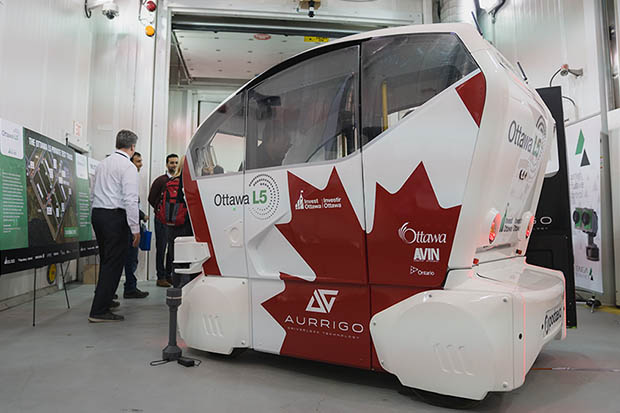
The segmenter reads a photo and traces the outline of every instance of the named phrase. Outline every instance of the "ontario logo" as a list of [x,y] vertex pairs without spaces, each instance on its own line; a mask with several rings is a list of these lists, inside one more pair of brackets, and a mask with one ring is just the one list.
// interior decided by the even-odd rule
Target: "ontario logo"
[[336,298],[339,292],[338,290],[332,290],[316,289],[310,299],[306,307],[306,311],[320,313],[330,313]]
[[435,272],[433,271],[429,271],[420,269],[414,266],[411,266],[410,269],[410,275],[429,276],[434,276],[435,274]]

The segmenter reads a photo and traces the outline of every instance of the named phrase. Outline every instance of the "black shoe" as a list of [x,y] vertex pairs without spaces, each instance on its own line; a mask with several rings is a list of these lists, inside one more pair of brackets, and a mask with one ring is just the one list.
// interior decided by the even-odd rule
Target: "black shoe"
[[149,292],[145,292],[140,290],[136,288],[134,291],[128,292],[124,292],[123,297],[126,299],[138,298],[136,299],[146,298],[149,294]]
[[109,307],[111,309],[118,308],[120,306],[120,302],[116,301],[112,301]]
[[110,322],[123,321],[124,317],[123,316],[114,314],[110,312],[109,312],[99,315],[92,315],[88,317],[89,322],[94,323]]

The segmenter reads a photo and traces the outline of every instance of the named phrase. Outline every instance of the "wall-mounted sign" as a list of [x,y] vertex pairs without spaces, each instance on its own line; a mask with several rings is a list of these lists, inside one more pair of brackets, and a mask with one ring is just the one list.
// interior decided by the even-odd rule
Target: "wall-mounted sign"
[[575,270],[575,286],[599,293],[603,292],[602,266],[601,259],[601,229],[600,158],[600,115],[566,128],[566,138],[569,179],[573,245]]

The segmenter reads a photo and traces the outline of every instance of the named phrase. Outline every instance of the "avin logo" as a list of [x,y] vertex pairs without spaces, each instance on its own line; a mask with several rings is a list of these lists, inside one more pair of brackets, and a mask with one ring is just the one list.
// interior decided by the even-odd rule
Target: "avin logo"
[[339,292],[338,290],[332,290],[316,289],[310,299],[306,307],[306,311],[320,313],[330,313],[336,298]]
[[416,248],[414,254],[414,262],[439,262],[440,258],[440,253],[439,248]]

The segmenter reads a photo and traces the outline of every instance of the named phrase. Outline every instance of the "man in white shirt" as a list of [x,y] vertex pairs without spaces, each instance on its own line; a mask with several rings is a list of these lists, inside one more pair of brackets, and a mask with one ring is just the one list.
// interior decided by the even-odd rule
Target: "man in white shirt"
[[130,161],[130,157],[135,153],[135,148],[138,137],[133,132],[126,130],[120,130],[116,137],[116,151],[99,164],[95,174],[92,193],[92,223],[99,248],[101,262],[98,281],[89,317],[89,322],[123,321],[124,317],[110,312],[115,292],[119,282],[128,251],[127,245],[130,240],[134,247],[138,246],[140,237],[139,222],[138,191],[138,172],[134,164]]

